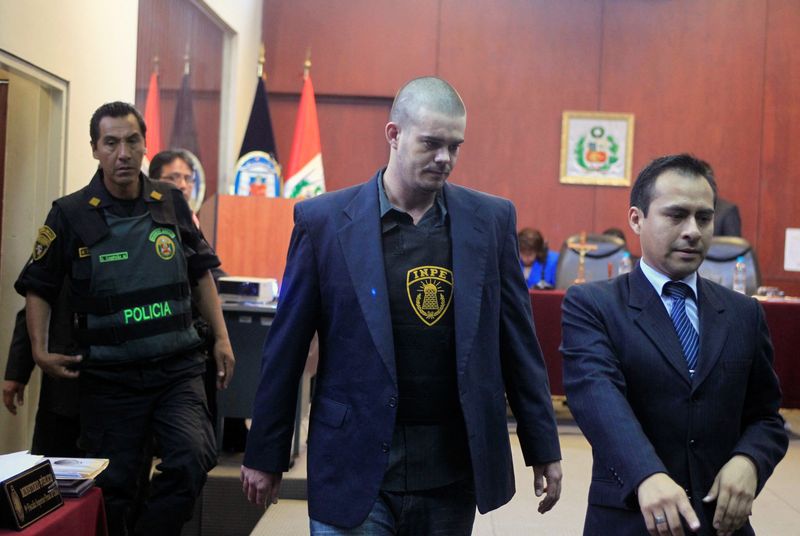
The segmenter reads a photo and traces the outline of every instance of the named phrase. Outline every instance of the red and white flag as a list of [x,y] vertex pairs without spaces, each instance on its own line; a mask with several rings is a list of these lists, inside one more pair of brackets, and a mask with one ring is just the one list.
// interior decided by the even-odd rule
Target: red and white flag
[[153,71],[150,78],[148,90],[146,98],[144,118],[147,129],[145,142],[148,154],[150,158],[158,153],[163,149],[161,133],[161,124],[160,95],[158,83],[158,75],[156,71]]
[[285,198],[303,198],[312,197],[325,192],[325,188],[318,120],[314,92],[311,78],[309,74],[305,79],[300,101],[290,157],[284,175],[285,179],[283,193]]

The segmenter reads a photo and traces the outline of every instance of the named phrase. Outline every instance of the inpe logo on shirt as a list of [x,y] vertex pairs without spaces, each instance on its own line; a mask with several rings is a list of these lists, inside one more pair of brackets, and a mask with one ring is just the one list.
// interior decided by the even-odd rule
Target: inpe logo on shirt
[[436,266],[420,266],[407,271],[407,291],[412,308],[418,317],[428,326],[432,326],[441,319],[451,303],[453,288],[453,273],[448,269]]

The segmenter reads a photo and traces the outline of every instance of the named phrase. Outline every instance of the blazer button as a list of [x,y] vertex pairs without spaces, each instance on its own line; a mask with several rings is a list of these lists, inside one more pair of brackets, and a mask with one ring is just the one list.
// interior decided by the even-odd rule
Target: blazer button
[[397,401],[396,397],[392,396],[391,398],[390,396],[388,403],[388,407],[393,408],[395,408],[397,405]]
[[692,439],[690,439],[689,442],[689,446],[693,448],[696,446],[696,440]]
[[390,445],[388,443],[384,442],[383,442],[381,446],[381,448],[382,452],[387,453],[388,453],[390,449]]

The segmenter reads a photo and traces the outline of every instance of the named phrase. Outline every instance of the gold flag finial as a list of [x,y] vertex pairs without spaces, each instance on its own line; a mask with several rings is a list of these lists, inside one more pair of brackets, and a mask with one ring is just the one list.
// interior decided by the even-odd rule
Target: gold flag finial
[[184,75],[189,75],[190,73],[190,45],[188,41],[186,44],[184,58]]
[[303,76],[304,80],[308,78],[312,64],[311,61],[311,48],[312,47],[308,46],[306,52],[306,58],[304,62],[304,67]]
[[160,62],[158,55],[155,55],[152,60],[153,64],[153,69],[154,73],[158,75],[159,73],[159,60]]
[[267,76],[264,68],[265,60],[265,46],[262,42],[260,49],[260,53],[258,63],[258,77],[263,79],[266,83]]

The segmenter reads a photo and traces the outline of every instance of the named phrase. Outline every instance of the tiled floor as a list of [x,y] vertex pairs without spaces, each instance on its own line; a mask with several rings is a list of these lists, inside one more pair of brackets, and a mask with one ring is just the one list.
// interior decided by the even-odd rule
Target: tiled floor
[[[515,536],[523,534],[547,534],[551,536],[581,535],[591,468],[591,449],[577,427],[568,424],[559,427],[563,458],[564,479],[561,500],[551,512],[542,516],[535,510],[538,501],[533,492],[533,472],[524,466],[516,435],[511,435],[518,492],[509,504],[484,516],[477,515],[473,536]],[[800,478],[800,437],[794,434],[786,457],[781,463],[754,504],[752,523],[759,535],[787,536],[800,534],[800,488],[797,483]],[[281,501],[267,511],[253,532],[253,536],[300,536],[309,534],[305,501]],[[784,413],[795,433],[800,433],[800,409]],[[297,471],[304,471],[305,460],[298,460]]]

